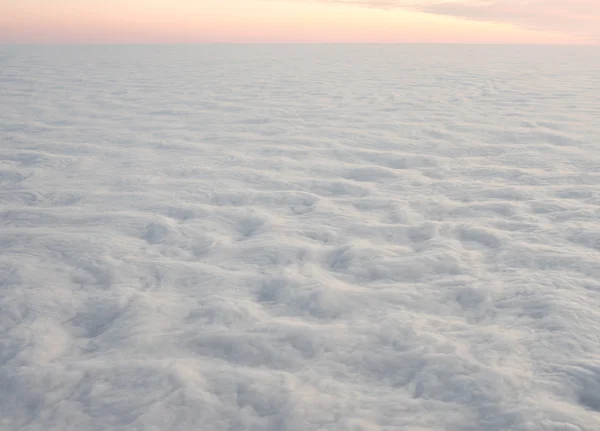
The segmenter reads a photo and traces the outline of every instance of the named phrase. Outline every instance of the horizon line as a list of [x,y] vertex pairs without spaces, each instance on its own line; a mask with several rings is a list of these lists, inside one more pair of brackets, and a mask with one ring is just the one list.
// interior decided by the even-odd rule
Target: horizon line
[[213,42],[67,42],[53,43],[37,42],[33,43],[29,42],[0,42],[0,46],[38,46],[42,47],[63,46],[188,46],[211,45],[243,45],[247,46],[252,45],[449,45],[472,46],[486,46],[490,45],[497,46],[559,46],[566,47],[570,46],[593,47],[600,47],[600,42],[582,43],[533,43],[511,42],[388,42],[384,41],[380,42],[341,42],[337,41],[329,42],[325,41],[321,42],[272,42],[228,42],[217,41]]

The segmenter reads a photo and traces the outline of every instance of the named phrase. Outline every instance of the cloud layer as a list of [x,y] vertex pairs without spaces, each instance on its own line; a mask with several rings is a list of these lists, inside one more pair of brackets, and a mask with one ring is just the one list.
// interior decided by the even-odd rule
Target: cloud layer
[[458,430],[463,431],[600,431],[600,145],[599,60],[592,49],[494,46],[332,45],[202,45],[1,47],[0,166],[0,429],[8,431],[152,431]]

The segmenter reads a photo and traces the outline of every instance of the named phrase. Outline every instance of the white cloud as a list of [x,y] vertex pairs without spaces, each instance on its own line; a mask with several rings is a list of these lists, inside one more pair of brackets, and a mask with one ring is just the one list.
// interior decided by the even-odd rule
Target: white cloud
[[286,46],[243,45],[0,47],[3,66],[0,120],[0,430],[128,431],[133,430],[222,431],[391,430],[600,430],[600,181],[598,60],[593,49],[471,46],[353,45]]

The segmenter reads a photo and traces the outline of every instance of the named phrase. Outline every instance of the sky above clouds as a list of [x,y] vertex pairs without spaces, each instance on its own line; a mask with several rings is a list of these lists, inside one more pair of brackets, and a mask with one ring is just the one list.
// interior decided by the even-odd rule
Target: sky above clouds
[[339,0],[346,3],[352,3],[381,8],[405,8],[429,13],[487,22],[508,23],[534,30],[555,31],[595,39],[600,39],[600,1],[594,0],[458,0],[452,1],[432,0]]
[[319,0],[69,0],[9,0],[0,3],[0,43],[144,43],[251,42],[428,42],[509,43],[600,43],[600,0]]

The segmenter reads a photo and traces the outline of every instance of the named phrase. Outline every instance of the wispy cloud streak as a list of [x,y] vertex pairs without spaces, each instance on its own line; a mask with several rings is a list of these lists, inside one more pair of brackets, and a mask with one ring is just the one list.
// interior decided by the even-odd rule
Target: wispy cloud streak
[[328,0],[349,4],[388,9],[399,8],[480,21],[507,23],[534,30],[559,32],[591,39],[600,40],[600,0],[456,0],[452,1],[426,0]]

